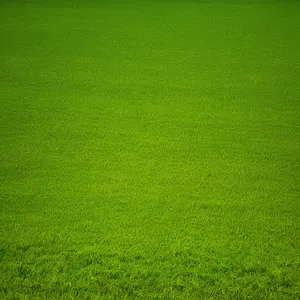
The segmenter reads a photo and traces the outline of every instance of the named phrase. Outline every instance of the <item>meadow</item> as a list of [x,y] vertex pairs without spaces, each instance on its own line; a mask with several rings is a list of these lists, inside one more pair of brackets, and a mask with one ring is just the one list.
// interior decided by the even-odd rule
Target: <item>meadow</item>
[[0,0],[0,299],[287,299],[300,299],[300,2],[290,0],[214,0],[68,1]]

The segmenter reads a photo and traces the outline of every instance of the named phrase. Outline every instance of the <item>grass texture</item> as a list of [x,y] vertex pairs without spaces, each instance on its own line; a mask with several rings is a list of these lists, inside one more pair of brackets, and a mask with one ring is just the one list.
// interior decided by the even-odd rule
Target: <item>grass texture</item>
[[0,171],[0,299],[299,299],[300,235],[300,144],[300,3],[296,1],[247,0],[215,1],[6,1],[0,0],[0,78],[1,124]]

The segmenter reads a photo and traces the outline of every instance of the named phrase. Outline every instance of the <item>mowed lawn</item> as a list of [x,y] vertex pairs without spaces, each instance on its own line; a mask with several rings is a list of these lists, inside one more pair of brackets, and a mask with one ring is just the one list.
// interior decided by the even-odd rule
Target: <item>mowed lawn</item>
[[277,0],[185,1],[42,1],[0,0],[0,124],[1,128],[0,167],[0,299],[300,299],[300,19],[300,3],[296,1]]

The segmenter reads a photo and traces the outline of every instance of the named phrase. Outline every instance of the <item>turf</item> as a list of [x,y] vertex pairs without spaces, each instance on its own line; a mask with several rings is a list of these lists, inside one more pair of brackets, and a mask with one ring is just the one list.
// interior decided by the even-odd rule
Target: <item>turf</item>
[[0,81],[1,121],[0,173],[0,299],[299,299],[300,235],[300,130],[300,3],[296,1],[275,0],[187,1],[6,1],[0,0]]

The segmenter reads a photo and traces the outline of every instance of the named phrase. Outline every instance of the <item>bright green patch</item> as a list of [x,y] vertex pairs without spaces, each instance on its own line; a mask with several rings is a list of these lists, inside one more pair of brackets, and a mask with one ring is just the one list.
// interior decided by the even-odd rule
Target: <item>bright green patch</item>
[[0,1],[0,98],[1,104],[0,193],[0,299],[300,299],[299,225],[300,87],[300,4],[296,1],[178,1],[47,1]]

